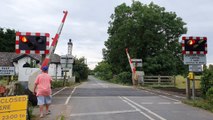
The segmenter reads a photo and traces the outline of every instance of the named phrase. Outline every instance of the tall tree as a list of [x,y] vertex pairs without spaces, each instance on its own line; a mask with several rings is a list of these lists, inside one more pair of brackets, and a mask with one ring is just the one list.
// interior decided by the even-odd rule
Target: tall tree
[[86,59],[83,57],[79,58],[80,59],[76,58],[75,57],[75,61],[73,67],[73,71],[77,81],[80,82],[80,80],[86,80],[88,77],[89,68],[88,67],[86,63],[85,64]]
[[4,30],[3,28],[0,28],[0,52],[15,52],[15,30],[9,29]]
[[175,74],[183,70],[184,68],[182,61],[181,52],[181,47],[178,41],[180,36],[188,30],[183,26],[186,25],[179,16],[178,18],[175,12],[166,12],[164,7],[161,7],[153,3],[148,4],[150,5],[143,4],[138,1],[136,3],[134,0],[130,7],[124,3],[120,5],[115,8],[115,13],[111,15],[111,19],[108,30],[109,38],[105,43],[106,49],[103,49],[103,54],[104,58],[112,67],[114,73],[119,73],[123,71],[130,70],[128,63],[127,57],[125,52],[125,48],[129,48],[129,52],[132,58],[143,59],[143,69],[146,74],[155,74],[168,75]]

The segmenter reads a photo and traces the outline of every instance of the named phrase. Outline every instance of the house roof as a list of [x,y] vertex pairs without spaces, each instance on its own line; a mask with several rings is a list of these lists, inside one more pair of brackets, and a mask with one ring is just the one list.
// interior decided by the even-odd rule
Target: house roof
[[50,63],[53,63],[60,64],[60,60],[61,58],[58,54],[54,54],[51,56]]
[[38,62],[39,62],[41,57],[39,56],[41,55],[28,54],[20,54],[20,55],[14,58],[13,57],[13,62],[17,62],[19,60],[25,57],[29,57],[37,61]]
[[20,55],[16,54],[15,54],[11,52],[0,52],[0,66],[13,66],[12,62],[14,61],[12,60]]
[[[41,55],[31,54],[17,54],[13,52],[0,52],[0,66],[13,66],[12,62],[17,62],[18,60],[23,58],[27,56],[30,57],[38,62],[41,60]],[[59,64],[60,64],[60,56],[56,54],[54,54],[51,56],[50,63]]]

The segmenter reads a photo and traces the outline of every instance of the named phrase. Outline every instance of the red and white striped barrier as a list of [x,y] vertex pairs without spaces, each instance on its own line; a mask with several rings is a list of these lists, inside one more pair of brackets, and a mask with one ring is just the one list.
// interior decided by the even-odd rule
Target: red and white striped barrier
[[57,32],[54,38],[53,37],[53,41],[50,47],[50,52],[49,53],[51,54],[46,55],[46,56],[42,64],[41,69],[43,66],[47,66],[49,63],[51,55],[53,54],[57,45],[58,41],[59,38],[63,27],[65,21],[68,13],[68,11],[63,11],[64,15],[64,16],[59,27]]

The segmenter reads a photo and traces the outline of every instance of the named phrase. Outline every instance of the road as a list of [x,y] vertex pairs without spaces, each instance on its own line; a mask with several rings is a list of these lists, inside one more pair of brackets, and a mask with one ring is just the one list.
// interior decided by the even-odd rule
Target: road
[[69,120],[213,120],[213,114],[209,112],[196,108],[181,103],[181,101],[164,96],[152,93],[145,90],[141,90],[130,87],[118,85],[101,81],[89,75],[89,81],[82,84],[78,86],[73,89],[64,89],[58,92],[53,99],[53,104],[64,104],[67,108],[66,107],[67,116]]

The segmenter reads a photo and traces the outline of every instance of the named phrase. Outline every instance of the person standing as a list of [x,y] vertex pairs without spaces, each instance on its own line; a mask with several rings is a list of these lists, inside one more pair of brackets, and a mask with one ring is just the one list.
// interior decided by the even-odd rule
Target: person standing
[[37,97],[37,99],[40,111],[40,117],[42,118],[44,115],[43,110],[45,106],[46,108],[46,115],[50,114],[50,112],[49,107],[51,103],[51,98],[52,100],[51,96],[52,92],[51,87],[52,79],[50,75],[48,73],[48,66],[45,66],[41,68],[42,72],[41,74],[37,76],[36,81],[35,79],[34,93]]

